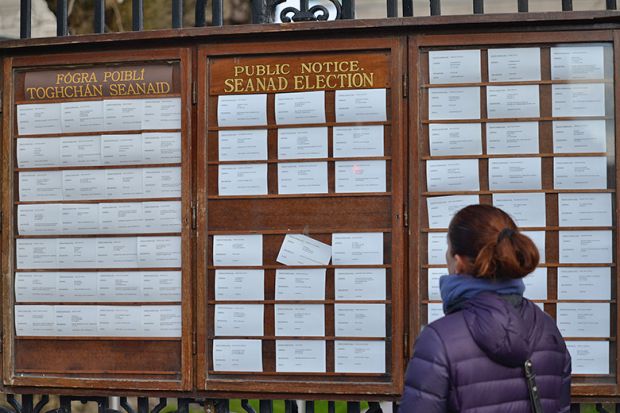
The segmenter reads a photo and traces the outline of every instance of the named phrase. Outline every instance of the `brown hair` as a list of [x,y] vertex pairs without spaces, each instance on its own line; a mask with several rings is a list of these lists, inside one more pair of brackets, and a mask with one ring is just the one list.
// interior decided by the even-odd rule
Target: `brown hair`
[[464,270],[469,274],[478,278],[497,279],[515,279],[524,277],[535,269],[539,261],[539,252],[531,239],[520,232],[509,215],[500,209],[489,205],[470,205],[460,210],[451,220],[448,230],[448,238],[451,248],[451,254],[463,256],[470,266]]

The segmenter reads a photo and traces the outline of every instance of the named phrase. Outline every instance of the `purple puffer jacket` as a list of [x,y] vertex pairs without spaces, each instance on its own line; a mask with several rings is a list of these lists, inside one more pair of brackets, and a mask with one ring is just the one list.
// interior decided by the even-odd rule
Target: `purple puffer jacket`
[[553,319],[531,302],[518,296],[509,296],[517,300],[509,300],[491,292],[483,292],[470,299],[458,310],[432,323],[423,329],[415,344],[413,357],[409,363],[405,378],[405,386],[400,408],[400,413],[442,413],[446,412],[479,413],[531,413],[528,392],[523,366],[525,360],[530,359],[534,367],[544,413],[569,412],[571,362],[569,353]]

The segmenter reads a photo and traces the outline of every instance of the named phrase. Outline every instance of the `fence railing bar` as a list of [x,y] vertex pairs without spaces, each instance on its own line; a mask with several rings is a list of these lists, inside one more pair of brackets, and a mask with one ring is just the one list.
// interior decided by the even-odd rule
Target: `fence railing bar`
[[342,18],[345,19],[354,19],[355,17],[355,0],[343,0],[342,3]]
[[606,9],[609,10],[616,10],[617,8],[617,4],[616,0],[606,0]]
[[67,4],[67,0],[57,0],[56,14],[57,20],[57,36],[66,36],[68,33],[68,27]]
[[132,31],[143,31],[143,0],[132,0]]
[[403,0],[402,2],[403,12],[403,16],[405,17],[409,17],[413,16],[414,11],[413,6],[413,0]]
[[387,0],[387,17],[397,17],[398,13],[397,0]]
[[441,15],[441,4],[440,0],[430,0],[430,12],[431,16],[436,16]]
[[528,12],[529,9],[529,5],[528,0],[518,0],[518,12]]
[[273,401],[271,400],[260,400],[259,403],[259,413],[273,413]]
[[562,11],[573,11],[573,7],[572,0],[562,0]]
[[195,13],[195,27],[204,27],[206,24],[205,12],[206,10],[206,1],[208,0],[196,0]]
[[172,3],[172,27],[175,28],[182,28],[183,26],[183,0],[173,0]]
[[361,413],[361,406],[360,402],[347,402],[347,413]]
[[473,0],[473,13],[476,14],[484,14],[484,0]]
[[335,402],[333,401],[328,401],[328,413],[335,413]]
[[94,7],[94,33],[100,34],[105,32],[105,0],[95,0]]
[[24,39],[25,38],[31,38],[31,14],[32,9],[31,0],[21,0],[20,7],[20,38]]
[[223,0],[212,0],[212,23],[210,23],[214,26],[222,26],[223,24]]
[[314,401],[306,401],[305,404],[305,413],[314,413],[315,409],[315,406]]

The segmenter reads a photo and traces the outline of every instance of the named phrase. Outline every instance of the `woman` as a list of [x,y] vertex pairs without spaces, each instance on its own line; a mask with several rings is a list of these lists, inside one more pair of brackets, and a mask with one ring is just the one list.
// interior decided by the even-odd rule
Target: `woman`
[[405,387],[400,409],[401,413],[430,413],[453,412],[484,413],[529,413],[535,411],[531,405],[524,365],[530,359],[536,374],[534,392],[538,392],[543,413],[569,412],[571,362],[569,353],[553,319],[528,300],[522,297],[525,288],[522,279],[536,268],[539,260],[539,254],[533,242],[519,231],[511,218],[500,209],[486,205],[472,205],[461,210],[453,217],[448,230],[448,247],[446,258],[450,275],[440,277],[440,287],[445,316],[425,327],[418,338],[405,377]]

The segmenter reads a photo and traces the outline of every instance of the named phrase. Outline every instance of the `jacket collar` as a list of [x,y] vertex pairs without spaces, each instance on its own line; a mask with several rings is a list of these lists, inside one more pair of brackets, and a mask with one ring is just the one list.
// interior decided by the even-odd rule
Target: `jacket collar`
[[483,292],[493,292],[499,295],[517,295],[522,296],[525,289],[525,286],[522,279],[496,280],[481,279],[468,275],[461,274],[449,275],[440,277],[440,290],[443,303],[443,308],[445,315],[459,310],[466,301]]

